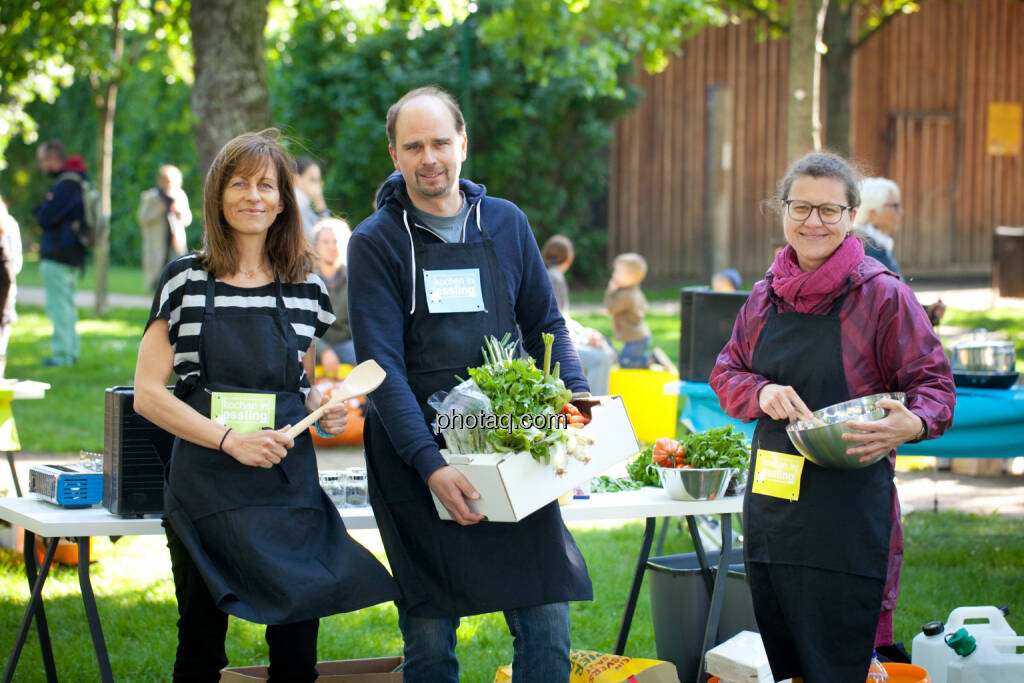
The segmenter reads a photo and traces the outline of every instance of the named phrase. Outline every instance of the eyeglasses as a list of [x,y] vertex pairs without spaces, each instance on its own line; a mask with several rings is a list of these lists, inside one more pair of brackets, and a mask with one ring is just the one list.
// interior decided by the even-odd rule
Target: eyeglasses
[[901,211],[901,202],[894,202],[890,203],[887,203],[882,206],[884,207],[890,207],[897,211]]
[[844,212],[852,207],[831,203],[824,203],[819,205],[815,205],[805,201],[797,200],[782,200],[787,208],[787,214],[793,220],[802,222],[808,219],[813,211],[817,209],[820,220],[824,224],[832,224],[837,223],[841,218]]

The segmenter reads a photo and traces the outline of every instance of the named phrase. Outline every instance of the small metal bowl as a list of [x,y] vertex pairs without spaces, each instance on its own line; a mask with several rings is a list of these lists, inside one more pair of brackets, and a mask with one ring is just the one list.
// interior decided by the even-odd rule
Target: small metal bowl
[[847,455],[846,450],[857,445],[856,442],[843,441],[842,434],[853,431],[846,423],[852,420],[871,421],[883,418],[887,412],[876,405],[879,400],[889,398],[905,404],[905,392],[891,392],[871,395],[836,404],[813,412],[814,417],[826,424],[822,425],[806,421],[798,421],[786,426],[787,434],[795,447],[805,458],[824,468],[846,470],[868,467],[886,454],[881,455],[868,461],[861,462],[858,455]]
[[669,468],[654,466],[658,471],[662,485],[673,500],[688,501],[710,500],[722,497],[725,493],[731,480],[738,472],[738,468]]

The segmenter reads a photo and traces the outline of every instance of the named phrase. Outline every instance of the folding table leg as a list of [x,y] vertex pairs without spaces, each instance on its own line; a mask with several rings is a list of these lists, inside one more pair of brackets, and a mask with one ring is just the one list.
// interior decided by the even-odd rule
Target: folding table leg
[[102,683],[113,683],[113,678],[101,625],[89,575],[90,557],[90,537],[77,537],[78,553],[78,571],[81,593],[86,614],[90,629],[101,677]]
[[717,634],[724,597],[725,588],[729,569],[729,557],[732,541],[731,514],[722,514],[721,519],[722,547],[717,571],[711,596],[707,623],[700,655],[696,680],[699,682],[704,680],[704,660],[706,652],[717,644]]
[[36,617],[37,629],[46,676],[49,683],[57,683],[57,677],[42,600],[42,589],[53,561],[59,538],[49,538],[42,566],[36,575],[35,534],[26,529],[24,537],[24,552],[26,573],[31,589],[31,594],[15,643],[11,656],[4,670],[3,683],[11,682],[33,618]]
[[23,496],[15,465],[14,456],[12,451],[6,451],[6,456],[11,472],[12,479],[14,484],[15,492],[17,497],[21,497]]
[[663,554],[663,549],[666,539],[669,525],[672,518],[663,516],[661,529],[658,535],[658,539],[655,548],[655,553],[658,557]]
[[712,575],[707,563],[707,559],[697,522],[696,517],[692,515],[688,515],[686,519],[692,542],[694,546],[696,558],[709,595],[712,593],[714,577]]
[[657,518],[653,517],[646,518],[644,535],[623,617],[617,639],[614,654],[623,655],[638,597],[641,587],[655,532]]

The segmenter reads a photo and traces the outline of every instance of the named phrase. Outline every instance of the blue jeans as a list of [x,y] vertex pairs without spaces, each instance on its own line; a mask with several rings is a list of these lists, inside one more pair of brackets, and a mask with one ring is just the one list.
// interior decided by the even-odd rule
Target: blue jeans
[[[568,603],[554,603],[533,607],[507,610],[503,612],[510,632],[513,637],[513,683],[568,683],[570,676],[570,623]],[[399,623],[404,639],[404,679],[418,683],[459,683],[459,665],[455,652],[459,618],[429,618],[412,616],[399,608]]]
[[619,354],[619,363],[620,367],[625,369],[648,368],[651,363],[651,357],[648,351],[653,337],[649,335],[639,340],[625,343]]
[[80,356],[80,340],[75,328],[77,321],[77,312],[74,302],[76,267],[48,259],[40,259],[40,275],[45,289],[45,311],[53,326],[53,332],[51,341],[52,359],[61,365],[72,365]]
[[615,360],[617,355],[614,350],[606,345],[595,347],[588,344],[576,344],[576,349],[592,395],[597,396],[603,396],[608,394],[609,374],[612,364]]

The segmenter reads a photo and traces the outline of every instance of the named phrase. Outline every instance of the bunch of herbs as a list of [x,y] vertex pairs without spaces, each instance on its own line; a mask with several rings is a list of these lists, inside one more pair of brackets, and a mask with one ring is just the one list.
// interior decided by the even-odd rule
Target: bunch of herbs
[[539,428],[535,426],[524,428],[518,424],[522,416],[555,416],[571,398],[571,393],[558,376],[558,365],[549,373],[550,353],[553,335],[545,334],[545,367],[539,370],[531,358],[515,357],[516,342],[510,340],[512,335],[506,334],[500,341],[490,336],[483,347],[484,365],[468,369],[469,376],[490,400],[494,415],[510,415],[513,419],[511,429],[492,429],[486,437],[497,452],[529,451],[536,460],[548,459],[550,449],[558,443],[564,443],[566,439],[565,431],[553,427]]
[[731,467],[736,468],[741,472],[745,472],[749,464],[749,447],[743,434],[737,431],[730,425],[727,425],[684,436],[681,441],[685,448],[686,463],[695,468],[718,468]]

